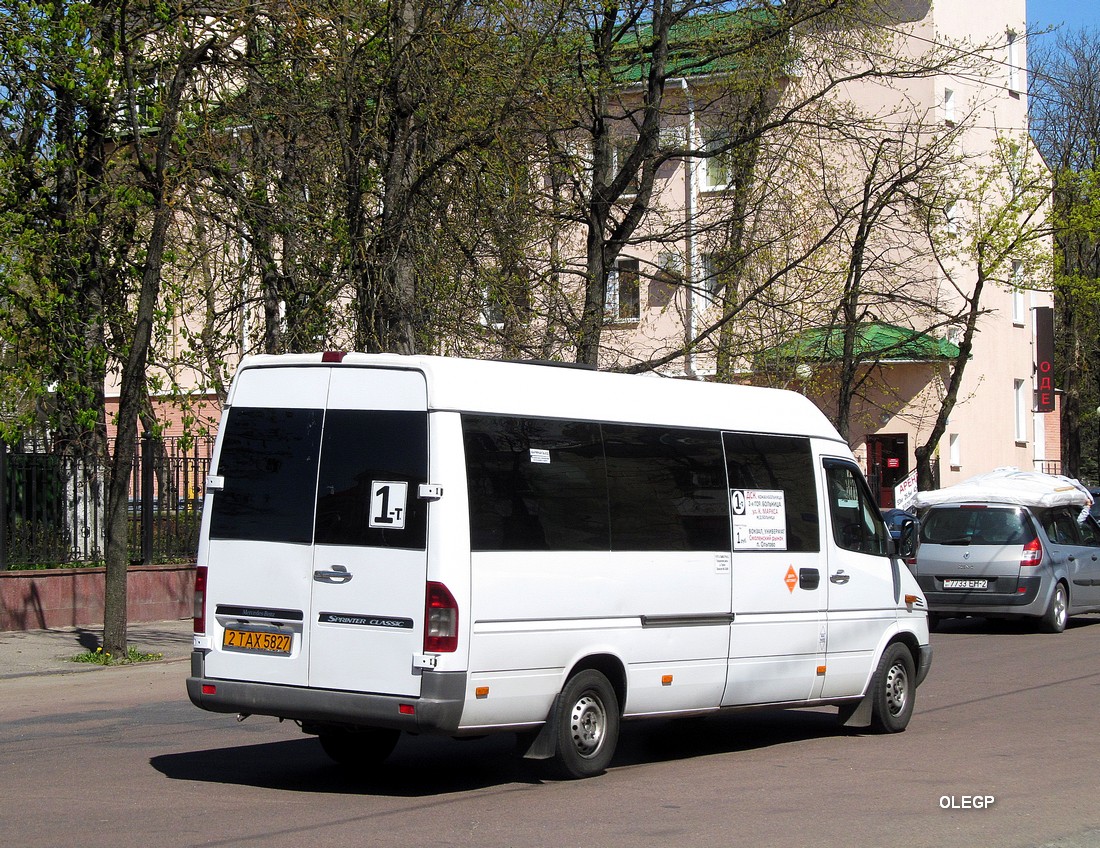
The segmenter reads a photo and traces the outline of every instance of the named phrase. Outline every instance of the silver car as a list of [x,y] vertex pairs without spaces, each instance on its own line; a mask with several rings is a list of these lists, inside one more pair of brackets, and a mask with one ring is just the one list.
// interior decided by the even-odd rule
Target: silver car
[[928,601],[930,627],[946,616],[1035,617],[1046,632],[1063,632],[1070,615],[1100,610],[1100,524],[1079,506],[1034,507],[1005,503],[942,503],[928,507],[921,517],[916,555],[908,561]]

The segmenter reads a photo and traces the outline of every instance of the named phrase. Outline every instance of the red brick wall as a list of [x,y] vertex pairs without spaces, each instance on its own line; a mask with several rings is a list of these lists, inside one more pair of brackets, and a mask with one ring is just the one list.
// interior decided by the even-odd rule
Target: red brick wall
[[[74,626],[103,625],[105,568],[81,568],[0,572],[0,631],[43,629]],[[190,617],[192,613],[194,565],[132,566],[128,573],[128,621],[133,622],[163,621]]]

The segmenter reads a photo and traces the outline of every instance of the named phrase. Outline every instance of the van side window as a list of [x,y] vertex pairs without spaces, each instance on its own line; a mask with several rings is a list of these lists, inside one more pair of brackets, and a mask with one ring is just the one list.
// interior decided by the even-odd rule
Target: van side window
[[861,475],[855,466],[839,460],[825,460],[827,487],[831,520],[835,543],[843,549],[886,556],[890,550],[890,535]]
[[785,537],[776,550],[815,552],[820,550],[820,529],[818,500],[810,442],[805,438],[738,433],[724,433],[724,440],[729,489],[735,498],[739,492],[782,492],[785,520]]
[[667,428],[604,424],[602,429],[606,459],[610,510],[612,550],[667,551],[724,551],[730,547],[729,502],[726,491],[721,438],[717,432]]
[[427,502],[417,497],[418,485],[427,481],[427,414],[423,412],[331,409],[326,414],[317,489],[316,544],[353,545],[424,550],[426,543]]
[[609,525],[606,472],[598,423],[474,415],[462,415],[467,470],[472,550],[609,550]]
[[300,409],[233,407],[226,412],[217,474],[224,478],[224,489],[214,494],[210,528],[210,538],[299,543],[310,544],[313,533],[313,498],[309,495],[315,485],[323,416],[321,409]]

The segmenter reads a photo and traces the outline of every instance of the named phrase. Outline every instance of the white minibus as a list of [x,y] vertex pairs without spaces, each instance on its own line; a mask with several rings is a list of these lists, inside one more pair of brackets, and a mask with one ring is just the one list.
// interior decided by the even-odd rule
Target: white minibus
[[246,357],[232,383],[207,482],[195,581],[194,647],[187,691],[203,710],[296,720],[339,763],[360,765],[388,757],[402,731],[466,737],[507,730],[519,734],[529,757],[548,761],[558,775],[571,778],[600,774],[613,758],[621,719],[695,715],[727,708],[837,706],[844,722],[892,733],[905,729],[931,660],[925,600],[894,544],[848,446],[813,403],[792,392],[540,365],[439,357],[332,353]]

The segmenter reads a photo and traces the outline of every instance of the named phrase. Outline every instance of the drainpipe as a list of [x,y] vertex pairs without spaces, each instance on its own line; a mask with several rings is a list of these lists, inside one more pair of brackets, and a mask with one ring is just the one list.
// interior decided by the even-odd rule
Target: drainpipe
[[[694,156],[688,156],[684,158],[685,170],[685,238],[686,256],[685,281],[687,281],[685,306],[688,342],[693,341],[697,334],[697,323],[695,295],[695,279],[698,260],[694,226],[697,170]],[[695,147],[696,133],[696,112],[694,99],[686,78],[680,77],[679,81],[688,109],[688,117],[686,147],[691,148]],[[694,379],[699,379],[696,372],[694,351],[689,348],[685,360],[685,375]]]

